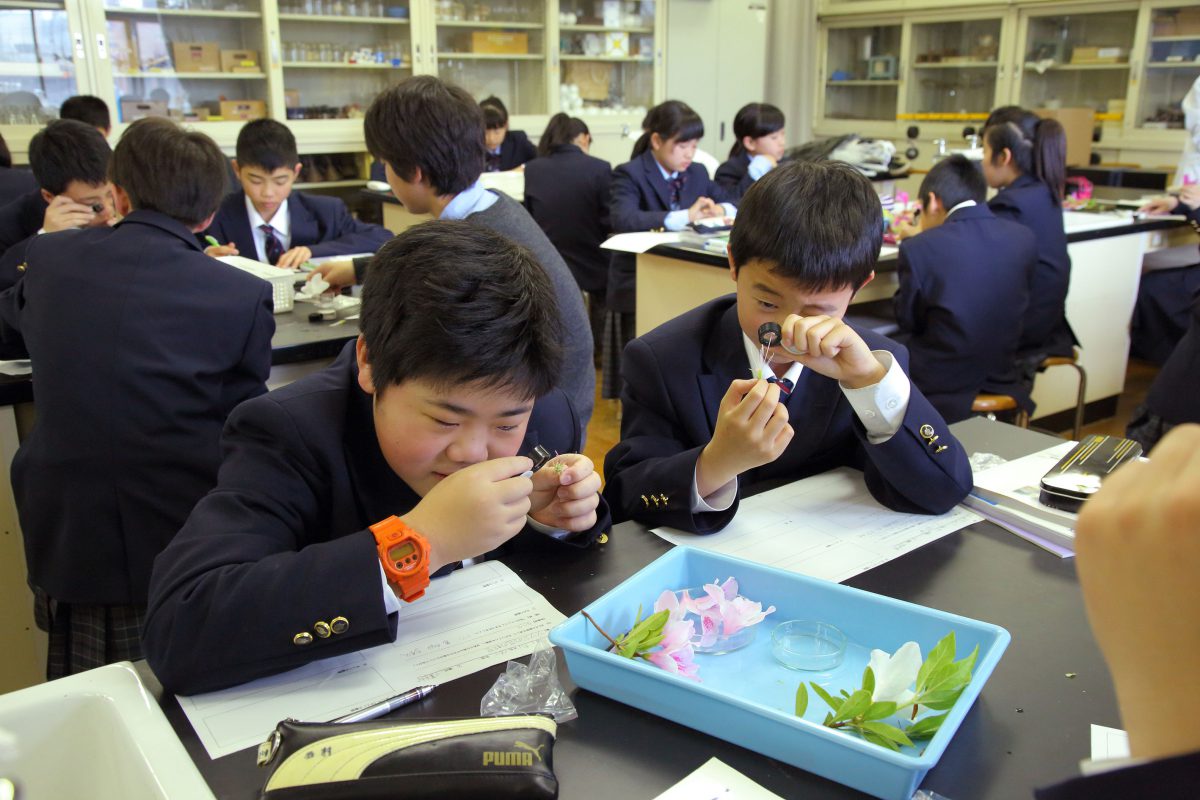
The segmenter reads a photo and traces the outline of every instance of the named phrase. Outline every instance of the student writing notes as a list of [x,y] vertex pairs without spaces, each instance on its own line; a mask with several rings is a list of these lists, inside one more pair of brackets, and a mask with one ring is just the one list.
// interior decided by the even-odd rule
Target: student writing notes
[[310,258],[374,252],[393,235],[384,227],[355,220],[341,199],[294,191],[292,187],[301,169],[295,138],[286,125],[271,119],[249,121],[239,132],[234,167],[241,188],[226,197],[205,236],[214,237],[221,245],[205,248],[213,256],[236,254],[282,267],[293,268],[300,266]]
[[23,335],[34,366],[37,421],[12,462],[13,487],[24,536],[30,583],[37,592],[37,617],[50,636],[48,677],[53,678],[116,661],[140,658],[140,632],[153,560],[179,530],[195,503],[217,482],[220,427],[234,406],[265,391],[274,325],[270,284],[203,255],[194,235],[206,227],[224,192],[224,157],[213,140],[161,118],[147,118],[128,125],[111,159],[112,190],[122,219],[118,224],[45,234],[30,242],[24,278],[0,298],[3,317]]
[[1032,412],[1028,391],[1020,383],[1015,362],[1024,311],[1028,304],[1030,275],[1036,266],[1036,244],[1032,232],[1020,224],[996,217],[985,203],[987,185],[977,166],[959,154],[940,160],[923,179],[919,190],[921,234],[901,241],[897,268],[899,287],[893,301],[900,334],[895,338],[909,347],[911,378],[948,423],[969,418],[974,397],[981,392],[997,392],[1014,396]]
[[485,138],[486,152],[485,170],[490,172],[499,171],[507,171],[519,168],[537,156],[537,151],[524,131],[510,130],[508,112],[503,102],[495,96],[490,96],[479,103],[483,112],[486,130]]
[[785,119],[781,110],[771,104],[761,103],[751,103],[740,109],[734,119],[733,128],[735,139],[728,158],[717,170],[714,179],[732,199],[740,199],[752,184],[776,166],[784,156],[786,145],[784,128]]
[[[622,438],[605,459],[606,493],[615,516],[702,533],[718,531],[734,517],[741,495],[764,481],[801,478],[843,465],[861,468],[872,495],[892,509],[922,513],[943,513],[964,497],[973,483],[966,456],[935,409],[905,375],[907,351],[884,337],[841,321],[853,294],[871,280],[882,237],[881,205],[868,180],[846,164],[796,162],[777,167],[746,192],[730,241],[730,270],[737,293],[709,302],[632,341],[625,352]],[[759,358],[758,328],[767,321],[781,325],[783,349],[774,348],[770,365]]]
[[[147,659],[168,690],[188,693],[224,687],[322,658],[385,643],[396,637],[399,598],[412,599],[412,587],[386,582],[373,526],[395,529],[394,516],[422,538],[429,575],[506,546],[537,547],[586,546],[609,524],[592,463],[579,454],[580,426],[567,397],[555,387],[561,362],[560,329],[553,285],[529,252],[482,226],[439,220],[409,229],[387,245],[374,258],[363,290],[362,335],[330,367],[243,405],[231,416],[223,436],[224,456],[218,486],[196,506],[178,537],[156,563],[146,633]],[[533,463],[522,455],[538,444],[564,454],[528,479],[522,475]]]

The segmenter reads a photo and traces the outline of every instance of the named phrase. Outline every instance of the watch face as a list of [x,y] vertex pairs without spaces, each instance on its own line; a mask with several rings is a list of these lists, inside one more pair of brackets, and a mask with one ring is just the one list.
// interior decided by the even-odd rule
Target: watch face
[[388,549],[388,558],[395,565],[398,570],[407,571],[414,569],[420,559],[420,554],[415,543],[411,541],[404,541]]

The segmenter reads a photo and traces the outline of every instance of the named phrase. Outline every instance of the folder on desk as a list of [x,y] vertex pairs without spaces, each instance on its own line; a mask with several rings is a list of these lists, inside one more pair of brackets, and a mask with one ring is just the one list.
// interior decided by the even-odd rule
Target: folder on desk
[[1074,532],[1078,514],[1048,506],[1040,501],[1041,479],[1068,453],[1076,446],[1074,442],[1065,442],[1048,449],[975,473],[973,490],[962,503],[1002,527],[1059,555],[1068,555],[1074,552]]

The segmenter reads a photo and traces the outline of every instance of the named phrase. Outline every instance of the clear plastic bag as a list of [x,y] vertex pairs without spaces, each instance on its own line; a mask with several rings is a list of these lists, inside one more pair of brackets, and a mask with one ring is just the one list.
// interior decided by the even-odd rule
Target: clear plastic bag
[[530,657],[528,665],[510,660],[505,671],[481,699],[480,716],[497,716],[527,713],[550,713],[559,725],[578,718],[577,710],[562,687],[557,676],[557,660],[553,648],[535,651]]
[[1007,460],[995,454],[984,452],[976,452],[969,457],[970,465],[973,472],[977,473],[993,467],[1005,464]]

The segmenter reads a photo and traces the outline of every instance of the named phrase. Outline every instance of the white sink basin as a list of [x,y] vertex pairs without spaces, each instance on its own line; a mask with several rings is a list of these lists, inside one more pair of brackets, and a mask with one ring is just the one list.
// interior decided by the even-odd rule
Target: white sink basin
[[0,728],[16,738],[16,764],[0,765],[0,776],[15,778],[28,798],[89,798],[93,800],[151,800],[211,800],[213,796],[158,705],[129,662],[122,662],[0,696]]

